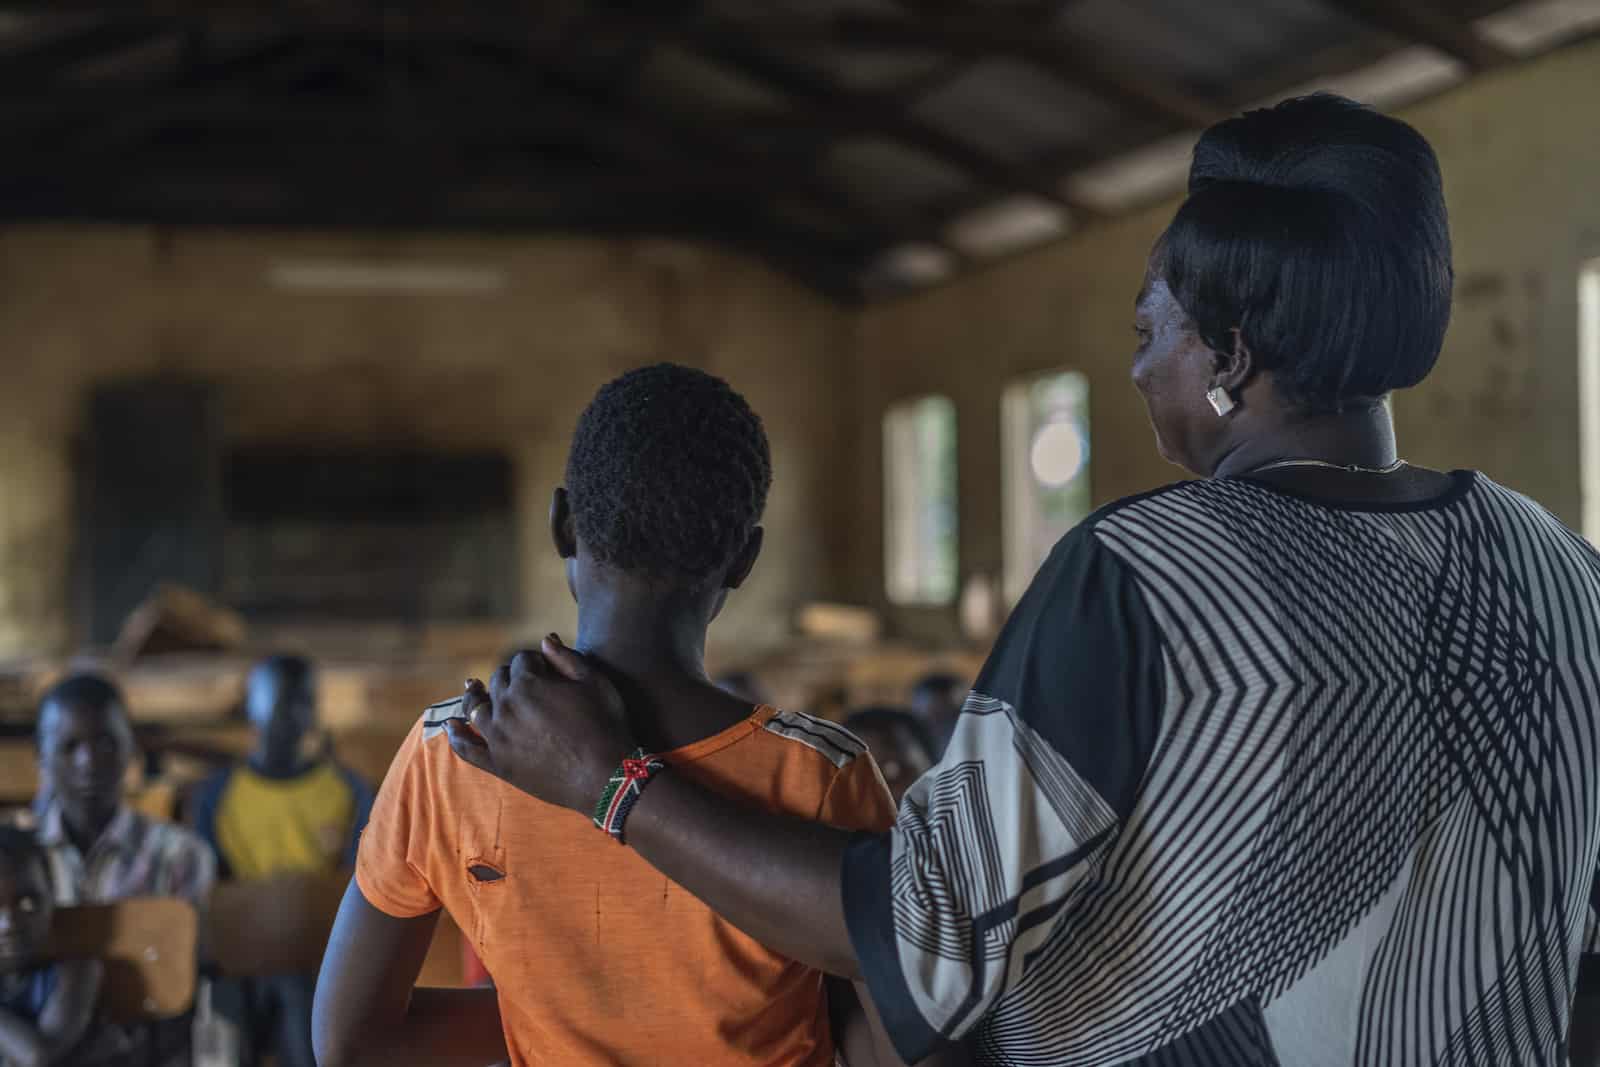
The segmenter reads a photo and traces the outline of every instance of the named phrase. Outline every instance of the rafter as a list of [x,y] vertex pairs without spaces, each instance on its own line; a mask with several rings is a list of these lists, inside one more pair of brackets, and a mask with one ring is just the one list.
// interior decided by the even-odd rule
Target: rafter
[[[1333,77],[1371,66],[1405,45],[1405,40],[1389,32],[1378,31],[1361,39],[1341,42],[1295,57],[1293,61],[1232,85],[1227,110],[1232,112],[1252,107],[1318,79]],[[1128,127],[1098,140],[1091,151],[1077,146],[1031,159],[1030,165],[1045,173],[1066,176],[1109,161],[1152,142],[1157,136],[1179,133],[1183,127],[1169,122],[1142,129]],[[934,215],[948,224],[985,205],[985,198],[971,194],[950,199],[936,207]],[[1504,0],[1483,0],[1475,5],[1478,13],[1506,6]],[[1090,217],[1079,222],[1093,224],[1101,220]]]
[[[737,175],[719,167],[687,163],[670,175],[558,160],[560,153],[488,151],[473,155],[473,167],[445,187],[436,186],[432,170],[419,167],[406,148],[371,140],[331,137],[315,139],[217,143],[151,150],[127,161],[115,172],[82,169],[83,155],[69,151],[44,154],[25,167],[10,168],[1,176],[14,189],[27,188],[52,194],[61,189],[93,190],[97,196],[125,188],[149,198],[161,193],[179,203],[193,186],[205,186],[223,192],[221,202],[235,210],[246,204],[251,190],[300,187],[324,196],[343,190],[360,190],[369,207],[381,208],[386,197],[397,192],[399,200],[433,201],[448,211],[452,196],[474,190],[516,191],[515,201],[524,212],[548,212],[556,219],[567,206],[589,204],[624,210],[631,202],[650,203],[670,200],[682,207],[697,196],[707,209],[721,205],[744,188]],[[349,203],[358,215],[365,213],[360,203]]]
[[[263,177],[260,156],[205,153],[191,164],[179,159],[118,174],[80,174],[74,180],[9,185],[0,203],[0,218],[128,222],[159,225],[352,227],[505,231],[508,227],[554,234],[640,236],[709,241],[764,259],[782,272],[843,302],[856,302],[861,295],[847,279],[871,249],[856,243],[830,243],[809,232],[720,210],[683,187],[651,176],[573,171],[541,175],[537,183],[515,170],[479,177],[475,186],[441,188],[425,180],[395,182],[392,176],[405,170],[394,161],[380,174],[350,169],[360,162],[348,153],[329,153],[328,145],[284,145],[302,161],[300,179]],[[707,186],[727,181],[726,176],[705,175]],[[205,162],[210,171],[196,172],[194,165]]]
[[[1078,0],[904,0],[900,7],[822,14],[803,5],[718,5],[720,17],[696,0],[628,5],[567,0],[531,6],[459,4],[450,0],[207,0],[8,0],[7,9],[38,14],[1,39],[0,162],[0,213],[158,220],[429,226],[516,226],[528,229],[699,234],[755,252],[837,295],[871,255],[908,241],[944,242],[949,223],[1008,194],[1022,193],[1071,207],[1076,227],[1094,216],[1062,191],[1063,178],[1166,135],[1193,129],[1313,79],[1366,66],[1412,41],[1428,44],[1481,71],[1511,58],[1473,30],[1473,20],[1510,0],[1325,0],[1373,29],[1328,50],[1284,58],[1284,70],[1240,76],[1212,95],[1190,93],[1158,73],[1119,66],[1058,26],[1059,9]],[[1118,108],[1123,121],[1093,144],[1021,160],[1000,157],[914,114],[915,104],[996,56],[1022,61]],[[674,46],[769,85],[795,104],[788,114],[718,121],[659,108],[630,81],[659,44]],[[827,178],[820,164],[840,140],[892,140],[964,173],[974,188],[933,207],[894,210]],[[938,62],[884,90],[850,89],[799,59],[853,49],[935,53]],[[121,61],[149,44],[171,42],[167,73]],[[249,44],[241,57],[217,51]]]
[[[947,87],[971,71],[975,65],[972,57],[945,61],[925,74],[914,77],[878,95],[884,101],[909,105],[938,90]],[[1039,32],[1049,32],[1053,22],[1081,0],[1032,0],[1025,4],[1009,6],[1007,13],[1008,17]],[[969,14],[979,13],[993,15],[974,0],[935,0],[946,8]]]
[[[182,121],[203,122],[227,132],[257,133],[272,131],[290,138],[315,134],[364,140],[382,140],[376,100],[324,101],[290,93],[269,93],[247,87],[219,87],[201,95],[183,88],[115,89],[73,86],[26,99],[0,100],[0,131],[33,125],[44,118],[59,119],[119,111],[129,124],[165,125]],[[584,116],[558,103],[540,100],[527,106],[481,109],[469,114],[458,114],[421,103],[415,117],[419,129],[458,141],[470,137],[512,140],[538,133],[560,132],[574,139],[589,126]]]
[[748,38],[722,30],[688,30],[686,39],[698,51],[713,60],[739,68],[803,103],[806,112],[835,132],[845,135],[858,134],[876,135],[910,146],[960,169],[983,184],[1004,193],[1027,193],[1076,210],[1082,206],[1070,203],[1055,184],[1030,171],[997,158],[933,126],[910,117],[899,107],[836,89],[821,78],[777,60],[748,45]]
[[0,56],[0,89],[36,89],[38,82],[51,79],[78,63],[145,44],[171,31],[173,27],[169,20],[139,16],[129,17],[125,15],[87,24],[73,31],[54,36],[36,45]]
[[655,173],[674,174],[686,166],[715,166],[737,179],[748,200],[765,191],[785,191],[843,220],[880,244],[890,244],[905,238],[890,222],[876,217],[842,193],[784,160],[769,158],[738,140],[673,117],[638,115],[596,95],[571,79],[559,79],[559,61],[536,62],[534,58],[510,49],[497,69],[477,62],[461,70],[455,86],[480,84],[479,100],[558,100],[587,127],[588,139],[606,152]]
[[[687,33],[729,35],[745,40],[772,39],[867,47],[929,49],[960,56],[1008,55],[1040,65],[1062,81],[1147,116],[1202,125],[1214,120],[1216,110],[1192,94],[1110,64],[1092,50],[1053,33],[1041,32],[1037,21],[973,9],[928,14],[912,18],[857,12],[823,17],[758,14],[740,19],[683,17],[680,12],[640,9],[605,13],[607,22],[628,32],[669,36]],[[403,18],[387,18],[383,11],[356,0],[328,0],[324,3],[287,9],[295,16],[329,28],[380,29],[424,37],[489,40],[528,37],[527,20],[470,6],[433,3],[407,8]],[[208,8],[218,15],[285,13],[282,3],[271,0],[219,0]],[[172,13],[166,3],[154,2],[118,7],[101,0],[58,0],[61,10],[147,10],[159,15]],[[1049,9],[1042,0],[1037,10]]]
[[1514,57],[1499,46],[1477,34],[1468,22],[1439,9],[1427,0],[1329,0],[1335,7],[1356,18],[1405,39],[1428,45],[1456,59],[1474,71],[1488,70],[1510,62]]
[[1006,55],[1033,63],[1067,84],[1149,118],[1204,126],[1217,119],[1219,110],[1214,103],[1151,78],[1133,74],[1106,61],[1089,48],[1053,33],[1041,32],[1039,27],[989,15],[958,14],[903,18],[863,13],[846,13],[827,18],[755,17],[747,20],[697,23],[682,28],[686,31],[859,47],[928,49],[972,57]]

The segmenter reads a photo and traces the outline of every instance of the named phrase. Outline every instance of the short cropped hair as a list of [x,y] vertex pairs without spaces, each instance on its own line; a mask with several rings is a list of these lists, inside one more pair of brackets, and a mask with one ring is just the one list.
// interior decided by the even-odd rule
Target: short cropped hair
[[38,707],[41,717],[45,709],[53,705],[85,707],[94,710],[105,710],[113,707],[125,713],[126,706],[122,693],[115,683],[102,675],[91,673],[70,674],[53,685],[41,696]]
[[1428,143],[1412,126],[1337,95],[1316,93],[1226,120],[1206,130],[1195,148],[1186,200],[1158,245],[1157,268],[1207,346],[1219,352],[1233,352],[1235,328],[1260,369],[1271,371],[1282,397],[1305,413],[1332,413],[1422,382],[1439,356],[1450,315],[1453,280],[1450,239],[1438,160]]
[[251,669],[251,675],[266,674],[278,677],[286,687],[307,695],[315,695],[315,667],[307,657],[294,654],[275,654],[259,660]]
[[967,684],[964,679],[951,673],[935,672],[921,676],[914,684],[911,691],[913,696],[954,694],[960,696],[965,695]]
[[132,726],[123,694],[117,685],[107,677],[94,673],[76,673],[63,678],[46,690],[39,700],[35,728],[35,741],[42,747],[44,741],[46,724],[46,712],[53,708],[81,707],[97,712],[114,711],[131,730]]
[[580,417],[574,436],[565,479],[578,537],[596,560],[617,569],[675,582],[701,583],[730,565],[747,544],[762,515],[771,482],[770,448],[760,419],[725,381],[699,370],[667,363],[632,370],[602,387]]

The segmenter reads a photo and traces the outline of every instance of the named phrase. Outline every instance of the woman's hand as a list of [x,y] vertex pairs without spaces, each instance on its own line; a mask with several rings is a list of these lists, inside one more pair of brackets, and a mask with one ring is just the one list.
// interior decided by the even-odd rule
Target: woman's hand
[[486,691],[481,682],[468,682],[465,702],[468,724],[454,719],[445,724],[452,749],[461,759],[544,801],[590,815],[617,764],[634,746],[619,693],[609,680],[582,655],[567,648],[554,634],[543,640],[540,653],[522,652],[495,673]]
[[[652,785],[627,821],[627,844],[668,877],[757,941],[802,963],[851,979],[862,977],[846,926],[839,887],[843,854],[853,839],[852,831],[770,812],[712,792],[689,776],[668,774]],[[465,703],[469,720],[447,723],[452,748],[459,757],[539,799],[591,816],[614,769],[635,746],[618,691],[595,665],[551,636],[542,643],[542,654],[525,652],[497,672],[488,690],[469,684]],[[858,825],[865,808],[838,813],[845,825]]]

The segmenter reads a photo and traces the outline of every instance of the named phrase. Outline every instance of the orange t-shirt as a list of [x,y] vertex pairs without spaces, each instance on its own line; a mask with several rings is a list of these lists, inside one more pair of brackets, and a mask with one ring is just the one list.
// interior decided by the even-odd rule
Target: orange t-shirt
[[[429,709],[404,742],[386,776],[360,844],[355,876],[366,900],[385,913],[406,919],[445,907],[470,941],[494,979],[512,1064],[729,1065],[829,1066],[834,1053],[822,973],[770,951],[723,920],[629,849],[617,846],[586,818],[545,804],[454,757],[441,723],[460,709],[456,700]],[[847,829],[886,830],[894,820],[893,803],[876,765],[859,740],[835,723],[765,707],[714,736],[663,754],[670,768],[738,801]]]

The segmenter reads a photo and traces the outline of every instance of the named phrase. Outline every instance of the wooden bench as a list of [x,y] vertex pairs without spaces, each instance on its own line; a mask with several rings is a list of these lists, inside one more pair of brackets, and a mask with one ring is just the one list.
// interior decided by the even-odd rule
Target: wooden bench
[[57,908],[53,917],[50,956],[60,959],[98,959],[104,962],[105,972],[100,999],[100,1012],[111,1021],[125,1023],[172,1018],[190,1009],[196,989],[198,917],[192,905],[173,898],[135,898],[108,904]]
[[[347,872],[328,875],[288,875],[269,879],[219,883],[213,890],[207,910],[205,930],[208,955],[224,976],[242,978],[288,973],[311,974],[318,972],[349,876]],[[460,932],[447,913],[442,913],[417,985],[453,987],[463,986]]]
[[156,780],[148,782],[128,795],[126,799],[129,807],[149,818],[165,822],[175,821],[181,789],[177,784],[169,781]]
[[38,789],[39,779],[36,750],[31,740],[9,739],[0,743],[0,803],[9,806],[25,806],[31,802]]
[[258,880],[220,882],[211,893],[205,919],[205,941],[208,956],[228,977],[248,977],[292,973],[315,973],[319,966],[349,876],[346,872],[326,875],[293,874]]

